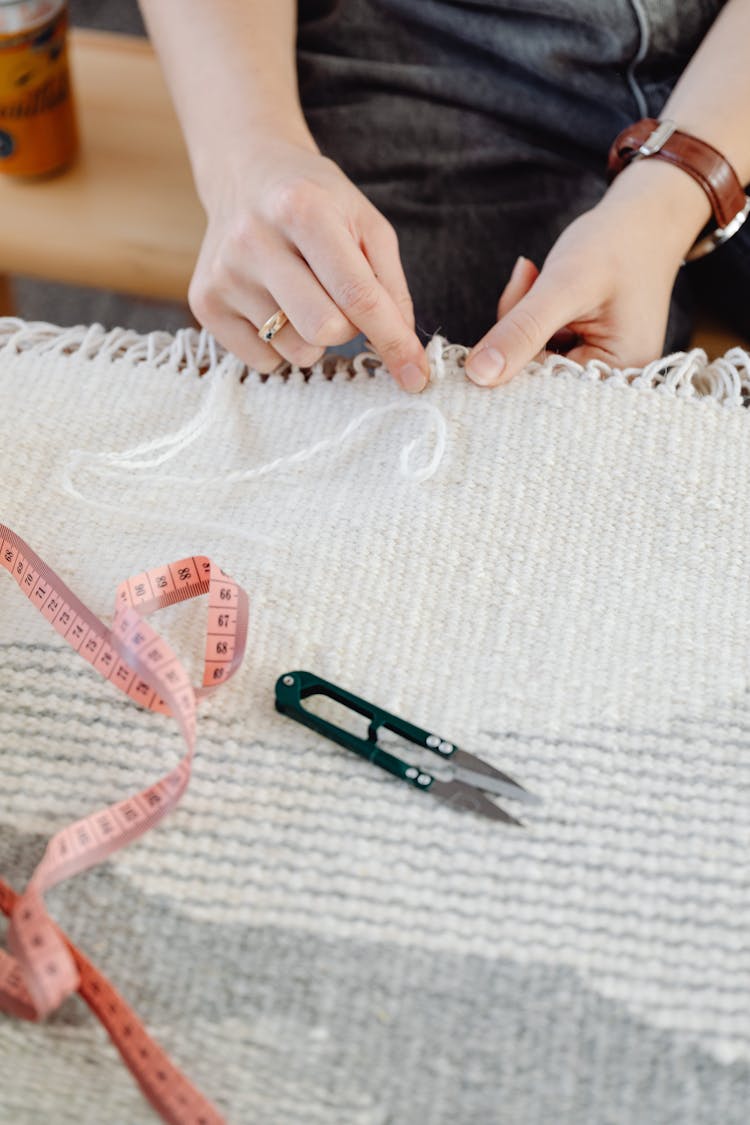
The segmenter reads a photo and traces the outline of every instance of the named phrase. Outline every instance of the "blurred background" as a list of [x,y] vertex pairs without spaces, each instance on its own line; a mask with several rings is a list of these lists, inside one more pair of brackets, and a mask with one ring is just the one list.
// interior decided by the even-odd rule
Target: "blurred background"
[[[100,323],[108,327],[122,326],[145,332],[161,329],[172,331],[193,323],[187,305],[144,300],[97,289],[82,288],[16,277],[11,284],[16,314],[28,320],[42,320],[62,325]],[[146,35],[136,0],[69,0],[70,19],[73,25],[138,35]]]

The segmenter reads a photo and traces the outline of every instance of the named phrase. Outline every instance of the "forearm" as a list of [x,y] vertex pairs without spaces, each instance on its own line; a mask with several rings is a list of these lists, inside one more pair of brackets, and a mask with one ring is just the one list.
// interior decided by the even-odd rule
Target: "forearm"
[[300,108],[297,86],[295,50],[296,34],[296,0],[212,0],[139,0],[146,24],[161,61],[187,143],[198,190],[203,195],[217,167],[227,170],[233,161],[242,162],[255,140],[277,133],[315,149]]
[[665,104],[660,116],[674,121],[680,129],[707,141],[720,151],[733,166],[741,182],[746,185],[750,179],[750,130],[747,123],[750,110],[750,67],[748,63],[748,49],[750,45],[750,0],[729,0],[717,18]]
[[[696,52],[660,113],[660,118],[673,120],[678,128],[710,143],[729,160],[743,185],[750,181],[750,131],[746,125],[750,108],[750,70],[746,61],[747,46],[750,41],[750,0],[729,0]],[[681,169],[660,160],[645,159],[634,161],[616,178],[605,196],[606,202],[632,209],[633,221],[651,223],[664,251],[679,260],[687,251],[711,215],[709,200],[701,187]]]

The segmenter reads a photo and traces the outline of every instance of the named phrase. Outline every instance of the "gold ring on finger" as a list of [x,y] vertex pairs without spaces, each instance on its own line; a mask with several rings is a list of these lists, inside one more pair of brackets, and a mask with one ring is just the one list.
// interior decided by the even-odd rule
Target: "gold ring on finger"
[[268,318],[258,330],[257,334],[259,338],[267,342],[271,342],[288,321],[288,317],[284,311],[279,308]]

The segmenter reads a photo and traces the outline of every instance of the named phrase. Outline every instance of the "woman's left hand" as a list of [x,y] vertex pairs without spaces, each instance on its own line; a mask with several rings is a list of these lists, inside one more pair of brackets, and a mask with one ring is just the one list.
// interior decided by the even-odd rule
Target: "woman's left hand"
[[498,321],[472,349],[466,360],[466,373],[475,383],[493,387],[508,382],[561,331],[573,345],[566,354],[582,364],[595,358],[617,367],[642,366],[662,353],[672,288],[685,253],[711,213],[704,192],[681,169],[649,159],[630,165],[612,184],[598,205],[576,218],[557,240],[540,271],[528,260],[520,257],[498,304]]

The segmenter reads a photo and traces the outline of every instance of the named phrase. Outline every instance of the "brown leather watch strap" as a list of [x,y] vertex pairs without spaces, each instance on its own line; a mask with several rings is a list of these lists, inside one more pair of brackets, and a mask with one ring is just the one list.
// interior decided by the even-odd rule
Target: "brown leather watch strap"
[[645,118],[625,128],[617,137],[609,150],[608,172],[611,179],[636,157],[653,157],[667,161],[681,168],[699,183],[709,198],[715,220],[719,228],[724,228],[743,211],[746,205],[745,192],[731,164],[710,144],[679,130],[669,121],[661,122],[652,118]]

